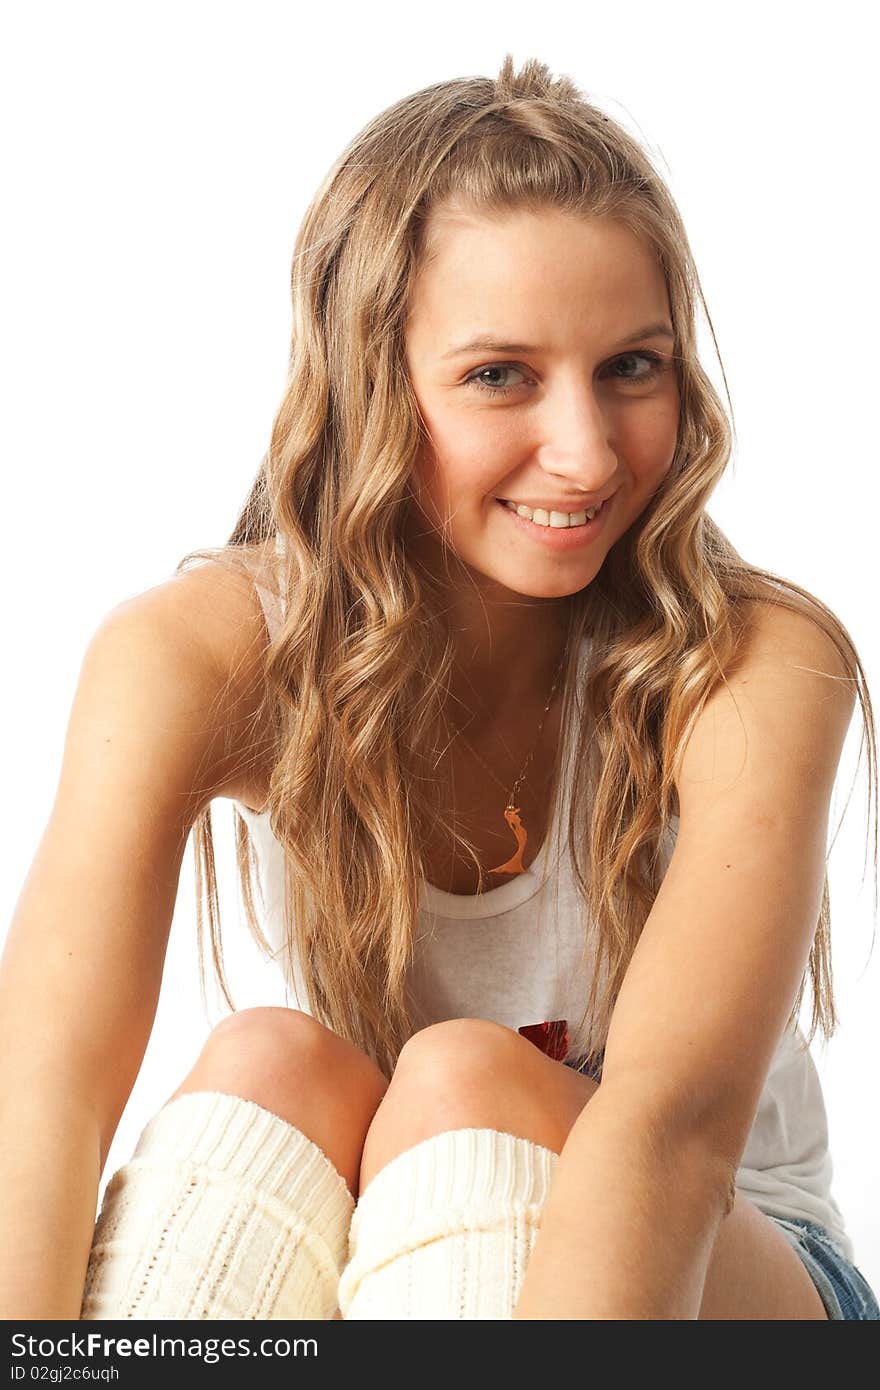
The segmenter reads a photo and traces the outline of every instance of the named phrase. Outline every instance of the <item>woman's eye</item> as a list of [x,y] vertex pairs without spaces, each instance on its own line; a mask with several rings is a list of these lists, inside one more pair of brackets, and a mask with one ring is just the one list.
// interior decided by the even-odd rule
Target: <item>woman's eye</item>
[[636,363],[640,361],[646,363],[648,370],[636,375],[631,374],[615,375],[617,381],[631,382],[638,384],[653,380],[665,367],[665,361],[655,354],[644,352],[631,352],[623,355],[613,360],[612,367],[616,368],[623,364]]
[[494,364],[480,369],[465,380],[470,384],[488,393],[497,395],[506,394],[518,387],[509,385],[502,385],[479,379],[493,376],[504,375],[512,372],[524,375],[521,369],[512,364]]
[[[653,382],[667,367],[666,361],[654,353],[646,352],[629,352],[614,359],[605,370],[616,383],[639,386]],[[465,384],[489,394],[500,396],[519,389],[523,384],[522,380],[513,384],[504,384],[512,373],[524,379],[525,371],[514,364],[500,363],[479,368],[467,378]],[[637,371],[638,363],[643,364],[643,371]]]

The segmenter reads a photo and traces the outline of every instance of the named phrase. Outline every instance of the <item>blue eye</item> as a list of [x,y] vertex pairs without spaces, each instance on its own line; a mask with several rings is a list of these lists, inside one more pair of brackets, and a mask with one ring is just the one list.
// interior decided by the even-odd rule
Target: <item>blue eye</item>
[[513,364],[494,364],[478,369],[477,373],[467,379],[467,384],[472,385],[488,393],[498,395],[506,394],[518,388],[509,386],[494,386],[481,382],[478,378],[489,373],[506,373],[512,371],[523,371]]
[[647,352],[631,352],[614,359],[612,367],[628,361],[645,361],[650,369],[639,376],[616,376],[615,380],[640,384],[653,380],[664,370],[667,365],[663,358],[655,354]]
[[[647,364],[648,370],[637,376],[612,374],[612,379],[620,383],[640,386],[648,382],[653,382],[667,367],[667,362],[656,354],[648,352],[630,352],[619,356],[609,365],[613,368],[627,362],[642,361]],[[499,396],[506,395],[520,388],[521,384],[515,386],[490,384],[478,378],[493,374],[514,372],[524,376],[524,369],[515,364],[505,363],[498,363],[479,368],[465,380],[465,384],[491,395]]]

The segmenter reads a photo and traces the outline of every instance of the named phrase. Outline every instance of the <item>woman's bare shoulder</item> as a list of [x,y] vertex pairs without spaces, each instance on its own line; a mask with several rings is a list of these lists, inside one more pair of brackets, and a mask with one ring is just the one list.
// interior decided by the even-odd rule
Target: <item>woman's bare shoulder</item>
[[274,540],[239,552],[225,552],[220,558],[202,560],[120,604],[114,613],[137,609],[143,621],[179,635],[189,660],[203,671],[219,707],[229,711],[229,739],[242,741],[240,753],[241,778],[232,780],[221,794],[256,810],[263,804],[271,762],[269,751],[271,744],[270,719],[265,700],[264,660],[270,637],[265,613],[255,583],[273,584]]
[[195,652],[215,661],[223,672],[232,672],[250,652],[262,655],[267,643],[266,618],[255,585],[271,573],[269,543],[237,552],[225,552],[218,558],[201,560],[120,604],[116,612],[136,607],[142,611],[154,613],[157,621],[177,623],[192,642]]
[[742,650],[758,660],[761,656],[773,663],[799,653],[816,657],[828,668],[828,673],[845,677],[849,674],[846,663],[842,661],[839,647],[830,634],[827,618],[819,616],[817,605],[796,591],[787,591],[783,602],[775,593],[744,602],[742,610],[745,616],[745,642]]

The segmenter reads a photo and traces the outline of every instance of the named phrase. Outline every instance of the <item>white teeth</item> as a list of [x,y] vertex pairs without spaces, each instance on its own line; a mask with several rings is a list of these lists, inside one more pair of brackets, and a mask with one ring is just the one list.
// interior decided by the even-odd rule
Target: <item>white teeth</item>
[[540,508],[533,511],[527,505],[505,501],[504,505],[526,519],[538,525],[547,526],[558,529],[583,525],[594,517],[599,507],[571,514],[555,511],[548,512]]

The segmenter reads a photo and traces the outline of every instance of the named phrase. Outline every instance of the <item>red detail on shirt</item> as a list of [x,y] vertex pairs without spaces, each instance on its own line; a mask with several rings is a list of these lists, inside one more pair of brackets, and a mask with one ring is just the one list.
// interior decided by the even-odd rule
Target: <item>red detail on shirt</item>
[[567,1020],[548,1021],[537,1024],[521,1026],[517,1031],[554,1060],[563,1061],[567,1055],[569,1043],[569,1037],[567,1029]]

